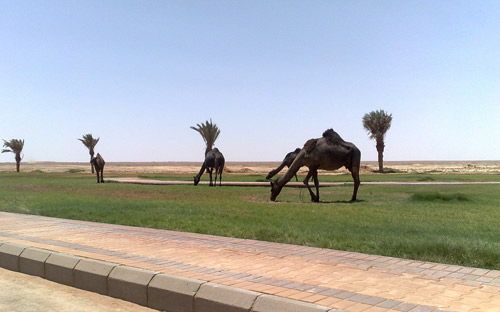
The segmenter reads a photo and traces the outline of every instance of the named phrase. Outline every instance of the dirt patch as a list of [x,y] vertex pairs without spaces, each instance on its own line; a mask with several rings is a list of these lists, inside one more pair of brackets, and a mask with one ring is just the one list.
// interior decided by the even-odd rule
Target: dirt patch
[[[392,161],[384,163],[384,167],[402,173],[468,173],[472,174],[477,173],[500,174],[500,161],[406,161],[396,162]],[[105,169],[105,173],[165,173],[194,174],[200,171],[201,163],[195,162],[107,162]],[[74,162],[72,163],[56,162],[21,162],[21,171],[26,172],[90,172],[90,164]],[[225,172],[229,173],[248,174],[265,174],[279,166],[280,162],[226,162]],[[377,162],[362,162],[360,172],[364,174],[374,173],[378,168]],[[0,163],[0,172],[11,171],[15,171],[15,163],[10,162],[8,163]],[[334,171],[322,171],[321,174],[341,174],[350,173],[344,168]],[[307,172],[307,168],[304,167],[298,172],[302,174]]]

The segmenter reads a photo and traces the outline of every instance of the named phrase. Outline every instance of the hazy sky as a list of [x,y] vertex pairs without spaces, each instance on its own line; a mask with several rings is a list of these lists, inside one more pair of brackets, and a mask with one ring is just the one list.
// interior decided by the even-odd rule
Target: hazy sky
[[[100,139],[96,149],[108,161],[202,161],[205,145],[199,134],[188,128],[211,118],[222,131],[216,145],[225,155],[226,161],[281,160],[287,152],[301,146],[310,138],[320,137],[325,129],[332,128],[362,151],[362,160],[377,160],[375,142],[369,138],[360,121],[364,114],[381,108],[393,114],[393,124],[386,137],[385,160],[500,160],[500,1],[257,1],[46,1],[0,0],[0,139],[25,138],[24,161],[89,161],[88,150],[76,139],[89,132]],[[0,154],[0,162],[14,161],[13,154]]]

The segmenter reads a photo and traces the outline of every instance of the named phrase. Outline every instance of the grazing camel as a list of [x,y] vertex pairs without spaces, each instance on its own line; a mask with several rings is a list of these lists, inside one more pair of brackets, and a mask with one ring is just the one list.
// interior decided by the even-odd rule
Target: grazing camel
[[[97,152],[97,156],[92,158],[90,162],[93,166],[95,169],[97,176],[97,183],[102,182],[100,183],[104,183],[103,176],[103,171],[105,163],[105,162],[102,156],[98,153]],[[100,178],[99,176],[100,174]]]
[[[266,179],[270,179],[278,173],[286,166],[289,168],[295,159],[298,154],[301,150],[302,149],[298,148],[296,150],[287,154],[283,160],[279,167],[269,172],[267,176],[266,175]],[[295,174],[296,181],[298,181],[297,175]]]
[[[217,178],[219,174],[219,186],[221,186],[222,174],[225,162],[225,160],[221,152],[216,148],[215,148],[206,153],[205,160],[197,176],[194,176],[194,186],[198,185],[200,178],[205,170],[206,169],[209,174],[210,178],[210,186],[216,186]],[[215,184],[212,183],[212,173],[215,168]]]
[[[351,201],[356,201],[357,192],[360,184],[359,173],[361,153],[357,147],[353,144],[345,141],[332,129],[328,129],[323,134],[322,138],[308,140],[293,162],[286,174],[271,183],[271,201],[275,201],[281,190],[284,186],[302,166],[306,166],[310,169],[303,183],[308,187],[312,202],[319,202],[319,194],[318,169],[331,170],[335,170],[344,166],[351,172],[354,182],[354,189]],[[308,182],[311,177],[313,178],[316,190],[315,195],[309,186]]]

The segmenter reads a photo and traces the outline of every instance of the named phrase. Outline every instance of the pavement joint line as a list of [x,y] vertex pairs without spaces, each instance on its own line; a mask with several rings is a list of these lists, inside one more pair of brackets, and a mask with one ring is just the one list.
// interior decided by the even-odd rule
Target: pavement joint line
[[[284,253],[301,251],[305,253],[310,252],[320,261],[314,262],[321,264],[322,260],[331,263],[332,253],[336,257],[342,255],[340,260],[344,262],[340,268],[356,265],[353,261],[362,261],[362,263],[385,263],[395,269],[421,269],[425,271],[434,271],[429,280],[440,280],[436,277],[434,272],[446,274],[448,279],[455,272],[465,272],[461,279],[468,283],[461,284],[481,287],[490,285],[498,287],[500,279],[500,271],[454,266],[372,255],[289,245],[284,246],[279,244],[238,239],[210,236],[188,233],[175,233],[168,231],[100,224],[95,223],[93,235],[101,236],[103,232],[114,233],[125,229],[127,234],[141,235],[147,233],[153,237],[158,238],[165,236],[165,240],[175,240],[184,235],[191,238],[195,241],[201,237],[203,242],[210,244],[214,241],[216,246],[225,246],[223,244],[238,245],[230,242],[240,242],[245,243],[243,249],[249,248],[253,251],[259,251],[263,254],[272,252],[275,245],[275,251]],[[382,307],[392,305],[402,312],[409,307],[416,311],[430,311],[439,309],[431,305],[419,304],[405,301],[403,297],[398,300],[386,298],[384,294],[371,296],[361,292],[332,288],[285,279],[285,276],[277,278],[256,274],[252,274],[200,265],[168,260],[169,265],[180,268],[184,271],[199,272],[207,269],[215,274],[222,283],[225,278],[243,281],[251,281],[263,286],[281,284],[282,289],[288,289],[295,292],[297,299],[308,299],[302,293],[340,299],[353,305],[364,305]],[[98,255],[110,255],[115,258],[132,259],[132,262],[117,264],[121,267],[128,267],[143,263],[154,264],[153,268],[165,266],[161,262],[166,260],[151,256],[136,254],[130,248],[123,251],[114,251],[77,243],[73,240],[65,242],[47,238],[30,236],[38,234],[32,230],[18,232],[26,234],[22,235],[11,232],[6,232],[7,227],[0,233],[0,237],[6,237],[7,241],[0,240],[0,266],[4,266],[4,250],[10,246],[15,245],[8,238],[15,242],[20,241],[28,242],[28,246],[19,253],[18,258],[27,250],[40,249],[37,244],[53,246],[91,253],[95,255],[76,252],[74,258],[76,262],[73,267],[73,271],[84,258],[100,260]],[[22,220],[30,219],[38,222],[42,221],[57,226],[70,227],[77,230],[80,228],[91,229],[92,222],[67,220],[44,217],[28,216],[9,213],[0,213],[0,220],[7,219],[5,224],[13,224],[12,219]],[[293,253],[290,257],[299,257],[307,260],[310,256]],[[265,294],[267,287],[260,287],[260,294],[255,300]],[[147,287],[157,274],[165,274],[161,271],[150,277]],[[427,274],[419,274],[418,278],[427,278]],[[60,255],[64,253],[52,251],[53,254]],[[34,247],[29,247],[29,242],[35,243]],[[369,270],[379,269],[372,265]],[[159,246],[154,241],[152,246]],[[188,241],[185,237],[181,242]],[[52,239],[55,235],[49,235]],[[51,249],[46,247],[42,249]]]

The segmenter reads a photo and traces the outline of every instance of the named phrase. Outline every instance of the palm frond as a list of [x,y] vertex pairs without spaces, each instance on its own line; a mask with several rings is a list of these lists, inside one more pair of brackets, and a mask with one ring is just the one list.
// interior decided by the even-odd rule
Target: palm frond
[[81,139],[80,137],[78,140],[82,142],[89,150],[93,150],[96,145],[99,141],[100,138],[93,138],[92,134],[84,134]]
[[362,117],[363,126],[367,131],[370,135],[370,138],[373,139],[379,140],[384,138],[387,131],[390,129],[392,120],[392,114],[388,114],[383,110],[377,110],[364,115],[363,119]]
[[190,128],[198,132],[202,137],[206,145],[207,149],[208,150],[212,148],[221,132],[217,125],[213,123],[211,118],[209,122],[208,119],[205,123],[197,124],[196,127],[192,126]]
[[4,142],[3,147],[5,147],[6,148],[2,150],[2,153],[9,152],[16,153],[14,154],[19,154],[21,153],[24,146],[24,140],[18,139],[12,139],[9,141],[3,140]]

